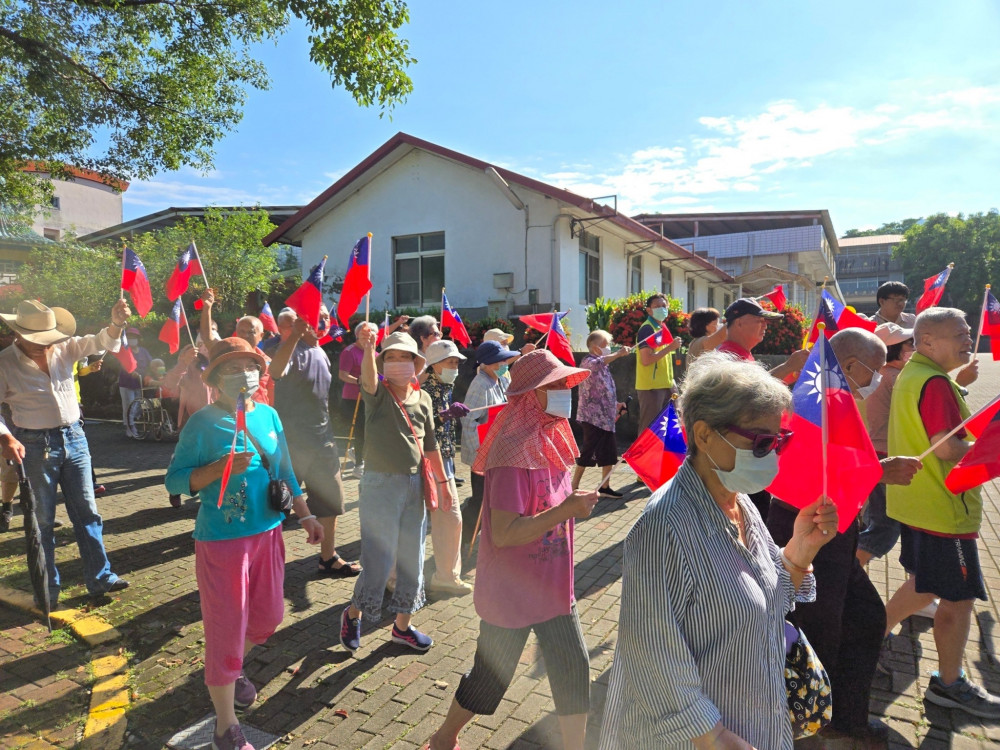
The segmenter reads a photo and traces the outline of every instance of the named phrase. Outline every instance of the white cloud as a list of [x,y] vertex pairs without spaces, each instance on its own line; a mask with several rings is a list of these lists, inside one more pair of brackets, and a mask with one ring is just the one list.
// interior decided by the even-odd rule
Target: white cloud
[[973,130],[995,129],[1000,123],[1000,86],[948,87],[942,83],[909,84],[867,108],[823,103],[809,108],[794,100],[773,101],[760,112],[745,116],[703,116],[697,121],[701,128],[676,145],[645,145],[610,167],[590,172],[568,168],[543,174],[540,178],[586,196],[617,194],[619,209],[627,212],[652,211],[670,206],[700,204],[703,196],[778,190],[782,172],[821,166],[828,160],[859,155],[892,141],[905,141],[923,134],[966,134]]

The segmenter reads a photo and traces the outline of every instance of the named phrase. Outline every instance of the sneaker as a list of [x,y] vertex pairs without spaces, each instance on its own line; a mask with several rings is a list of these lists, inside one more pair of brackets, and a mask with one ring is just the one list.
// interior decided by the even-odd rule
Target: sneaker
[[463,596],[472,593],[473,587],[468,583],[460,579],[453,581],[442,582],[432,578],[428,585],[428,592],[448,594]]
[[255,701],[257,696],[257,690],[250,680],[242,672],[235,682],[234,705],[237,709],[245,709],[252,705]]
[[599,487],[598,493],[600,497],[606,497],[611,498],[618,499],[623,497],[623,493],[616,491],[612,489],[609,486]]
[[455,484],[458,486],[463,486],[465,483],[465,479],[460,477],[454,477]]
[[346,457],[347,461],[353,464],[357,464],[356,457],[356,452],[353,446],[348,449],[346,453]]
[[349,618],[349,607],[345,607],[341,615],[340,642],[345,649],[353,653],[360,648],[361,626],[360,618]]
[[940,706],[959,709],[978,717],[990,719],[1000,719],[1000,698],[990,694],[983,688],[969,681],[963,672],[960,678],[951,685],[945,685],[941,680],[939,674],[935,672],[931,675],[930,683],[925,693],[925,700],[929,702]]
[[103,484],[99,484],[94,487],[94,495],[97,497],[103,496],[107,492],[106,488]]
[[890,659],[890,655],[892,650],[891,643],[894,635],[890,633],[884,637],[880,650],[876,667],[878,672],[885,675],[892,675],[892,670]]
[[213,734],[213,738],[211,746],[212,750],[254,750],[253,746],[248,742],[243,734],[240,726],[236,724],[231,726],[220,736]]
[[9,530],[13,515],[13,511],[12,504],[8,503],[2,505],[2,511],[0,511],[0,531],[5,532]]
[[361,479],[364,474],[364,464],[362,463],[355,466],[352,471],[352,476],[357,479]]
[[411,626],[405,631],[399,630],[397,626],[393,623],[391,639],[393,643],[407,646],[417,651],[424,652],[428,650],[433,644],[433,640],[428,636],[422,633]]
[[922,617],[933,620],[936,614],[936,613],[940,599],[935,599],[934,601],[912,614],[915,616]]
[[169,503],[171,507],[176,508],[180,508],[182,503],[181,495],[177,494],[171,494],[169,497]]

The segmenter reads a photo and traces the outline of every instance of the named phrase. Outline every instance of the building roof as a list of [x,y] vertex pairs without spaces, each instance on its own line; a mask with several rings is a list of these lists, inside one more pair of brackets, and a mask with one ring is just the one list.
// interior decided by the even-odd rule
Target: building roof
[[267,212],[275,224],[279,224],[297,212],[302,206],[287,206],[233,207],[172,207],[130,220],[80,237],[79,241],[85,244],[92,245],[131,237],[136,234],[164,229],[175,225],[185,218],[199,218],[204,216],[208,210],[230,213],[242,210],[262,210]]
[[709,236],[781,229],[821,224],[835,256],[839,249],[837,237],[828,210],[790,210],[781,211],[702,213],[648,213],[636,215],[635,219],[672,239]]
[[[125,192],[131,183],[88,169],[65,164],[61,169],[73,178],[79,180],[86,180],[111,187],[120,192]],[[22,167],[22,171],[37,173],[51,173],[51,168],[43,161],[29,161]]]
[[797,283],[806,288],[811,288],[816,285],[812,280],[800,274],[768,264],[764,264],[755,268],[748,272],[737,277],[737,281],[745,286],[763,284],[772,284],[776,281],[783,283]]
[[526,188],[584,211],[592,217],[604,219],[626,230],[636,236],[670,252],[674,256],[713,273],[726,283],[733,283],[733,278],[713,264],[678,245],[634,219],[619,213],[610,207],[576,194],[402,132],[395,135],[294,215],[290,217],[263,240],[265,245],[281,242],[299,245],[303,232],[317,220],[377,177],[412,151],[418,149],[478,170],[493,168],[509,183]]
[[844,238],[838,240],[840,247],[845,247],[875,245],[895,245],[903,242],[905,236],[900,234],[886,234],[884,235],[872,235]]
[[29,250],[34,247],[57,246],[61,244],[44,237],[33,231],[30,226],[22,222],[14,221],[11,213],[5,205],[0,204],[0,246],[22,248]]

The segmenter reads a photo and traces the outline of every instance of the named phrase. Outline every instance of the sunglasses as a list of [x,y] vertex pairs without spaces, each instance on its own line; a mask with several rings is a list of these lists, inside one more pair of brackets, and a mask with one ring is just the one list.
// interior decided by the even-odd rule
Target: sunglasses
[[730,424],[726,429],[740,436],[752,441],[752,454],[759,459],[767,455],[773,450],[776,454],[780,454],[793,436],[793,431],[781,427],[778,434],[752,432]]

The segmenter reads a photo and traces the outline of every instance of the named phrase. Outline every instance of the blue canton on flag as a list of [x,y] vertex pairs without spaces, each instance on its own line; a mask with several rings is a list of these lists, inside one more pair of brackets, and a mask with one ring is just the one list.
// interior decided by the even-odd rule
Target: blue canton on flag
[[681,425],[672,400],[665,411],[661,414],[654,427],[654,431],[668,451],[679,454],[685,454],[687,449],[686,443]]
[[352,250],[350,265],[348,270],[355,265],[366,266],[369,264],[370,247],[370,241],[367,235],[359,239]]
[[[830,398],[846,397],[853,398],[847,381],[828,341],[825,337],[819,339],[813,349],[801,374],[793,389],[794,413],[817,425],[821,425],[821,403],[825,393]],[[825,346],[826,388],[824,389],[821,376],[820,353],[820,345]]]
[[987,298],[983,328],[983,332],[988,334],[992,328],[992,330],[1000,329],[1000,302],[991,292],[987,292]]
[[950,275],[951,269],[947,268],[939,273],[929,288],[930,289],[935,289],[940,287],[944,285],[947,281]]

